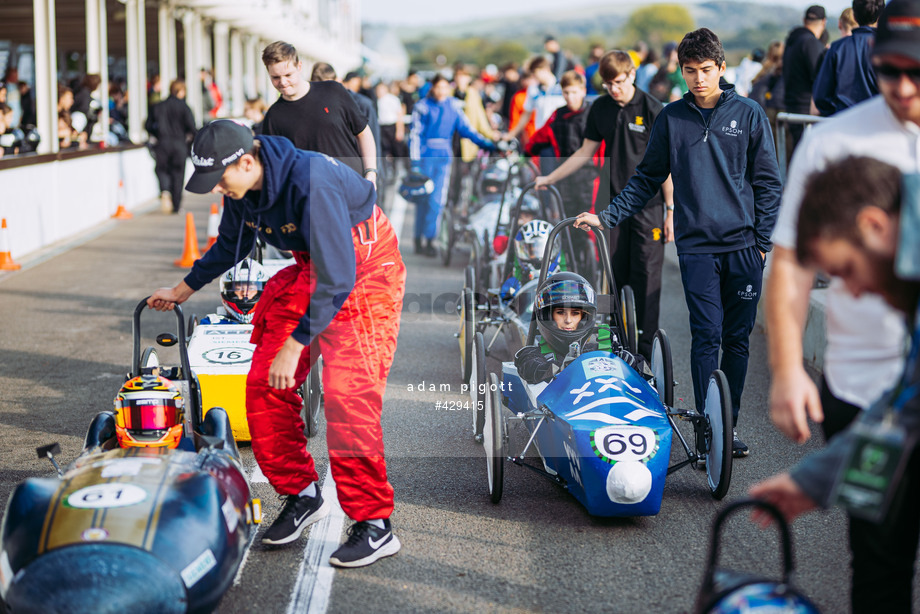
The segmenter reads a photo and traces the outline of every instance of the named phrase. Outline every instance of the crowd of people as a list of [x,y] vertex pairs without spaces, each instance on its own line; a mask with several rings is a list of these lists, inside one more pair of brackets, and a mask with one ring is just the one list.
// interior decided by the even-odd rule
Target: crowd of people
[[[548,35],[542,52],[525,63],[478,69],[461,64],[427,79],[413,71],[402,81],[376,82],[358,71],[339,77],[330,64],[313,64],[309,79],[293,45],[279,41],[263,49],[264,68],[281,97],[270,106],[255,98],[244,105],[249,128],[219,118],[222,98],[206,70],[199,77],[211,122],[197,133],[183,82],[151,83],[146,129],[153,137],[164,212],[179,211],[183,189],[224,194],[226,208],[216,244],[179,285],[153,293],[151,307],[168,310],[245,257],[257,235],[269,244],[295,252],[297,265],[270,280],[254,317],[257,348],[247,383],[247,409],[255,455],[269,481],[284,498],[283,510],[261,539],[268,545],[288,544],[329,511],[298,425],[301,401],[295,392],[320,353],[325,361],[327,439],[340,502],[355,524],[332,562],[340,566],[364,566],[401,549],[392,529],[393,491],[387,479],[380,424],[383,391],[395,348],[405,279],[402,257],[376,191],[404,172],[431,180],[432,189],[415,203],[414,250],[433,257],[441,209],[455,196],[479,149],[494,151],[502,141],[518,139],[539,168],[538,188],[559,184],[567,215],[609,232],[616,281],[634,287],[640,323],[639,353],[647,356],[658,324],[664,244],[675,241],[691,331],[690,363],[697,410],[703,407],[706,378],[718,367],[727,375],[733,413],[733,456],[746,457],[751,451],[738,434],[749,347],[760,295],[766,295],[773,421],[786,436],[800,443],[811,437],[807,419],[820,422],[831,445],[790,472],[755,486],[751,492],[778,505],[790,517],[832,501],[833,478],[858,440],[850,423],[871,434],[897,423],[916,439],[917,333],[906,365],[907,326],[916,327],[917,287],[898,279],[893,260],[916,246],[898,244],[900,201],[918,195],[897,187],[903,176],[920,172],[920,0],[855,0],[838,21],[840,37],[828,46],[827,13],[821,5],[810,6],[787,38],[755,51],[730,73],[719,36],[703,27],[663,46],[660,56],[643,41],[626,51],[594,47],[583,66]],[[891,478],[880,523],[854,511],[848,527],[853,560],[853,611],[910,612],[913,571],[920,531],[920,498],[912,486],[920,456],[905,446],[903,471]],[[86,75],[75,88],[62,86],[59,93],[59,136],[62,146],[86,147],[98,121],[98,75]],[[816,270],[837,276],[827,293],[828,342],[822,380],[816,387],[802,366],[802,335]],[[831,119],[809,129],[810,118],[788,126],[789,177],[784,186],[777,148],[780,111]],[[17,85],[18,112],[0,96],[0,128],[34,119],[28,86]],[[585,317],[585,305],[554,304],[544,315],[567,332]],[[115,84],[109,98],[111,121],[124,122],[124,90]],[[184,169],[189,154],[196,170],[186,187]]]

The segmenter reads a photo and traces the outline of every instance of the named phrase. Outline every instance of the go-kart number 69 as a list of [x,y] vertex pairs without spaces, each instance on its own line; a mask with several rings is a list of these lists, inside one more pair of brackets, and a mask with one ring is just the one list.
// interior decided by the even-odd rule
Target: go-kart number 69
[[655,432],[649,428],[634,426],[613,426],[597,429],[593,435],[595,448],[601,457],[615,462],[626,461],[641,461],[653,455],[656,449],[656,441]]

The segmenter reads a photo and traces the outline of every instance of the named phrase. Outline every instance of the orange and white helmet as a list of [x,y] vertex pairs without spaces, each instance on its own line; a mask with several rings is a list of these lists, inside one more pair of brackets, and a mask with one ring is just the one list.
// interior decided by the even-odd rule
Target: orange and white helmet
[[183,433],[184,417],[184,400],[178,386],[166,378],[155,375],[142,375],[128,380],[122,387],[114,399],[116,414],[116,434],[120,447],[165,447],[174,448],[178,446]]

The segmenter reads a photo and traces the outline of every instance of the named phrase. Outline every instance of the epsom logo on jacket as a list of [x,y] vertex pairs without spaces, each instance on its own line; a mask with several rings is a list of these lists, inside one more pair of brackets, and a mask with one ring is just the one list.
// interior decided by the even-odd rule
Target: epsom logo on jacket
[[743,130],[737,127],[738,124],[736,120],[731,120],[730,125],[722,127],[722,132],[729,135],[735,136],[739,136],[743,134]]

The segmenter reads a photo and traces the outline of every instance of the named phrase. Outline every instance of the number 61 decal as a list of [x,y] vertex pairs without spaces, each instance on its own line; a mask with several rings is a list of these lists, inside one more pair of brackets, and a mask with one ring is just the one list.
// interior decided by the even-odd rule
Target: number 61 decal
[[599,428],[592,433],[592,447],[597,455],[606,462],[613,463],[624,461],[642,461],[654,455],[658,448],[658,441],[655,431],[647,427],[623,425]]

